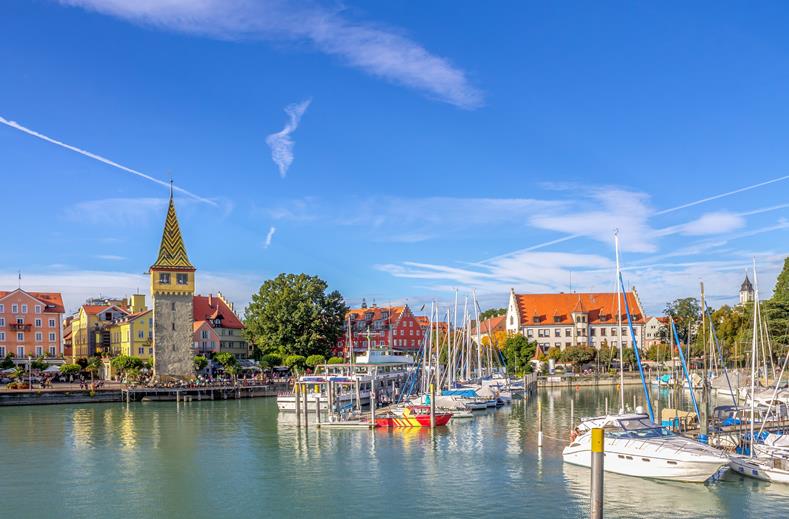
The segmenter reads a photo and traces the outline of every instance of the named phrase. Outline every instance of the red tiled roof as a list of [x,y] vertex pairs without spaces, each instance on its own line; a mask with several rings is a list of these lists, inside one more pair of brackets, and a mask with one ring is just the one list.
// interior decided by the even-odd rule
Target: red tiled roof
[[128,313],[126,309],[121,306],[117,305],[82,305],[82,307],[88,315],[95,315],[107,309],[112,308],[117,308],[123,312]]
[[225,303],[222,299],[216,296],[209,296],[195,295],[193,298],[193,320],[196,321],[212,320],[221,315],[223,319],[222,326],[226,328],[239,329],[243,329],[244,325],[236,315]]
[[[65,311],[61,294],[59,293],[35,292],[29,292],[22,290],[24,293],[40,301],[46,305],[44,312],[51,313],[64,313]],[[8,291],[0,291],[0,300],[13,292]]]
[[[486,319],[481,322],[480,330],[480,334],[494,333],[498,331],[502,331],[506,329],[506,315],[507,314],[493,317]],[[472,332],[473,334],[477,334],[476,327]]]
[[353,320],[367,320],[366,315],[371,314],[372,316],[370,320],[373,321],[384,319],[383,314],[384,311],[388,311],[389,315],[388,320],[391,322],[396,322],[405,310],[406,306],[380,307],[374,307],[349,309],[346,315],[346,321],[349,317]]
[[[593,324],[607,324],[616,322],[617,298],[617,293],[567,293],[563,294],[528,294],[516,295],[520,316],[521,326],[561,324],[572,324],[572,313],[580,310],[588,314],[588,323]],[[645,317],[634,292],[628,292],[626,296],[634,324],[641,324],[645,323]],[[625,301],[624,296],[621,300],[622,321],[626,323]]]

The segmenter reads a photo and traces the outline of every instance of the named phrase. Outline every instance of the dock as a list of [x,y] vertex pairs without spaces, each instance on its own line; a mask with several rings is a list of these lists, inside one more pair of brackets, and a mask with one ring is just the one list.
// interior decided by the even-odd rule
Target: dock
[[186,401],[221,400],[264,397],[275,397],[281,386],[269,384],[265,385],[231,385],[162,388],[148,387],[137,387],[125,388],[121,390],[122,401],[126,402],[149,401]]

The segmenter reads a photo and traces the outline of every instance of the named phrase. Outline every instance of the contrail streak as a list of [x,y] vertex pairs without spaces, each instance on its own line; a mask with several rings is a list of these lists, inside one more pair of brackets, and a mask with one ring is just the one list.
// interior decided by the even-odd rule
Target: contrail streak
[[[42,134],[21,125],[13,121],[8,120],[0,116],[0,123],[32,136],[67,149],[110,166],[132,174],[168,188],[170,187],[170,183],[163,181],[141,172],[122,165],[103,157],[82,149],[75,147]],[[219,206],[216,202],[205,198],[179,187],[173,185],[173,189],[186,195],[194,199],[214,206]]]
[[747,191],[760,187],[789,179],[789,175],[787,175],[766,181],[748,186],[724,193],[712,196],[688,203],[659,211],[651,214],[654,216],[666,214],[672,212],[697,205]]

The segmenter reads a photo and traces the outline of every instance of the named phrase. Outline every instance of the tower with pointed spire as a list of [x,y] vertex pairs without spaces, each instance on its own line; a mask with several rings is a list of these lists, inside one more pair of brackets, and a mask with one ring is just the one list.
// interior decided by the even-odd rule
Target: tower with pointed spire
[[754,301],[755,295],[753,287],[750,281],[746,272],[745,278],[741,286],[739,294],[739,304],[744,305],[747,303]]
[[193,373],[192,348],[193,334],[193,298],[195,287],[195,268],[189,260],[179,226],[171,186],[169,204],[157,259],[150,269],[151,292],[153,313],[154,376],[159,379],[192,377]]

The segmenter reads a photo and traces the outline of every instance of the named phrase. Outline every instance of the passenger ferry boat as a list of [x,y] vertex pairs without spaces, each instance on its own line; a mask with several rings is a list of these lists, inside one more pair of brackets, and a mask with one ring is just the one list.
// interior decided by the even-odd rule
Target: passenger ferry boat
[[[338,364],[325,364],[317,366],[315,374],[299,376],[298,383],[309,383],[308,393],[306,394],[308,410],[315,411],[319,397],[321,409],[328,411],[328,383],[332,382],[338,389],[336,400],[339,411],[369,406],[371,393],[375,388],[378,402],[393,401],[401,394],[406,383],[415,373],[415,365],[412,357],[408,355],[399,355],[385,350],[375,349],[368,349],[366,353],[357,355],[352,363]],[[294,392],[277,396],[278,410],[286,412],[295,412],[296,396]]]

